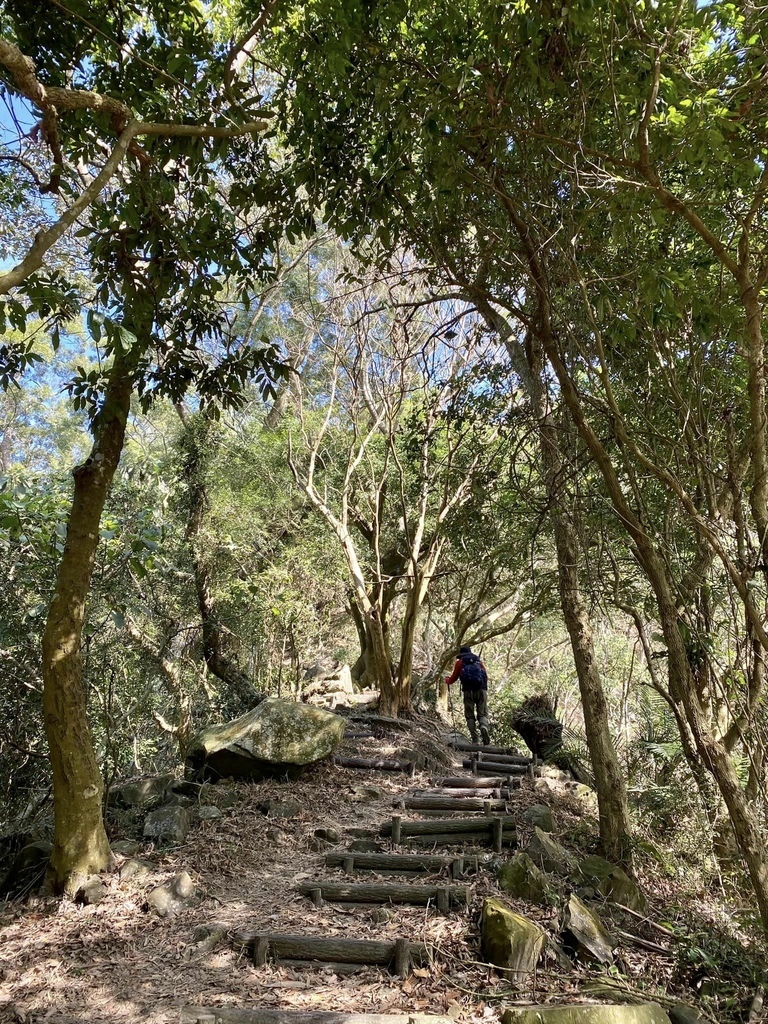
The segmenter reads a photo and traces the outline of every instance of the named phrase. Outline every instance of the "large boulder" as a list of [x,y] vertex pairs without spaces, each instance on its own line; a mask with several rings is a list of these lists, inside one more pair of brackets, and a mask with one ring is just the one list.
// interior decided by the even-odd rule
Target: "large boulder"
[[502,1016],[502,1024],[669,1024],[669,1018],[658,1004],[633,1005],[548,1006],[516,1007],[505,1010]]
[[544,947],[546,937],[544,931],[534,922],[525,917],[514,912],[499,900],[490,898],[484,901],[482,919],[482,942],[484,951],[490,963],[509,972],[514,983],[522,984],[533,971]]
[[599,856],[590,856],[579,862],[574,877],[577,881],[584,881],[606,899],[639,912],[646,910],[646,900],[636,882],[619,867]]
[[187,756],[187,773],[199,778],[235,777],[256,780],[267,778],[296,778],[310,765],[332,755],[344,738],[345,722],[342,717],[320,709],[278,698],[267,698],[251,711],[230,723],[211,726],[205,729],[192,741]]

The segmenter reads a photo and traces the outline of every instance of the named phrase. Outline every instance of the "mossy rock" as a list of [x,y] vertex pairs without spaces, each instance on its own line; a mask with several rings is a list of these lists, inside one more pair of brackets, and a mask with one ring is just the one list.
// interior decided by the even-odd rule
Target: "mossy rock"
[[613,962],[613,953],[616,943],[595,911],[586,906],[578,896],[572,893],[564,913],[563,928],[563,940],[566,947],[573,950],[577,958],[582,961],[595,961],[602,964],[609,964]]
[[497,881],[500,888],[514,898],[523,899],[536,904],[545,904],[551,889],[546,875],[542,872],[525,852],[518,852],[511,859],[500,865],[497,874]]
[[544,947],[546,939],[545,933],[536,923],[521,915],[517,914],[497,899],[487,898],[483,904],[482,927],[482,942],[484,951],[490,963],[509,972],[513,979],[522,984],[533,971]]
[[538,827],[534,827],[534,835],[525,851],[534,862],[544,871],[569,877],[576,869],[578,864],[577,858]]
[[187,773],[198,778],[236,777],[257,780],[271,777],[297,779],[307,766],[331,756],[344,739],[345,722],[342,717],[314,707],[278,698],[267,698],[248,713],[229,723],[211,726],[200,732],[191,743],[187,757]]
[[521,816],[521,820],[526,823],[537,827],[546,833],[550,833],[554,831],[556,827],[555,819],[550,808],[545,804],[534,804],[526,809]]
[[647,902],[637,883],[621,868],[598,856],[590,856],[579,862],[573,878],[578,881],[585,881],[603,897],[615,903],[621,904],[639,912],[645,912]]
[[658,1004],[644,1004],[642,1005],[608,1005],[513,1008],[506,1009],[502,1016],[502,1024],[669,1024],[670,1019]]

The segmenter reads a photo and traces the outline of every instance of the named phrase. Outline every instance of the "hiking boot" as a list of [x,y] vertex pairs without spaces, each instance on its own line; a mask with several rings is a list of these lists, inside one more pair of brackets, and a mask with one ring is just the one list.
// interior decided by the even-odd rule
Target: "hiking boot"
[[489,733],[487,729],[481,729],[482,741],[484,745],[489,745],[490,741],[490,737]]

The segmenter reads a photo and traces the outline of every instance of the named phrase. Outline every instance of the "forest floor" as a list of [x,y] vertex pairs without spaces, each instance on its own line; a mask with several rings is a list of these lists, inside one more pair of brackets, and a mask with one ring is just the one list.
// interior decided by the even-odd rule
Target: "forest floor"
[[[407,775],[319,766],[293,783],[266,782],[236,785],[237,802],[218,819],[198,823],[183,846],[158,851],[149,846],[137,855],[151,860],[156,867],[142,882],[121,881],[118,872],[107,877],[108,894],[98,905],[86,906],[40,897],[0,905],[0,1021],[65,1024],[178,1024],[183,1006],[262,1007],[380,1013],[448,1013],[466,1023],[497,1020],[500,1007],[517,1003],[571,1001],[595,978],[649,998],[695,1000],[707,978],[686,957],[691,944],[676,949],[675,940],[638,921],[635,933],[659,947],[656,951],[622,943],[615,966],[607,973],[564,963],[554,951],[547,954],[529,991],[517,990],[482,961],[479,945],[479,914],[484,896],[496,892],[493,872],[481,872],[473,884],[470,910],[441,917],[422,908],[348,909],[328,903],[317,909],[294,891],[298,883],[323,874],[324,851],[347,847],[350,827],[376,830],[392,813],[392,799],[412,788],[427,788],[431,778],[462,772],[458,756],[451,768]],[[329,970],[295,970],[270,964],[257,968],[226,940],[204,954],[196,953],[192,934],[197,926],[216,922],[233,929],[358,938],[404,937],[429,944],[432,962],[403,980],[375,967],[341,977]],[[151,889],[184,869],[191,874],[201,893],[197,902],[170,919],[160,919],[147,910],[146,897]],[[570,798],[549,802],[557,818],[557,837],[587,853],[596,844],[597,822]],[[648,917],[675,925],[693,906],[671,879],[643,878],[652,906]],[[392,758],[400,745],[418,743],[417,728],[412,735],[348,741],[343,752]],[[701,891],[696,896],[696,920],[704,931],[727,930],[726,915],[717,899]],[[266,800],[291,796],[300,801],[301,813],[285,820],[266,816],[258,806]],[[516,908],[555,933],[559,910],[522,903]],[[526,782],[512,796],[510,813],[517,814],[543,798]],[[735,984],[730,1010],[718,1019],[737,1020],[749,992]],[[331,827],[341,835],[337,845],[319,844],[314,831]],[[519,826],[520,847],[527,841],[525,826]]]

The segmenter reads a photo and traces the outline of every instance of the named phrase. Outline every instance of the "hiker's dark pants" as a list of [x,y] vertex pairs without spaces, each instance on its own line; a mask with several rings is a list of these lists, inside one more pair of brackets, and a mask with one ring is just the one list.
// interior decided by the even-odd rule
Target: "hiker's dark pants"
[[[465,690],[463,694],[464,712],[470,735],[473,742],[478,742],[478,726],[484,743],[489,742],[488,719],[488,708],[487,689],[478,690]],[[474,719],[477,715],[477,723]]]

